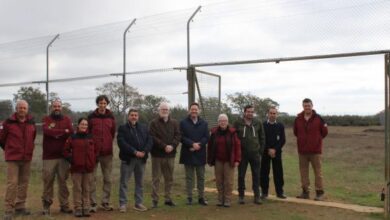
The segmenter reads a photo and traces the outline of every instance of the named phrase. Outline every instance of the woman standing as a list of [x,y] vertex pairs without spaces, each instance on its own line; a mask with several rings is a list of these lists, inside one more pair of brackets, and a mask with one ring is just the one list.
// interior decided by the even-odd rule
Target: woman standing
[[91,180],[96,162],[97,149],[94,144],[91,134],[88,133],[88,119],[84,118],[80,118],[78,121],[78,125],[76,133],[70,136],[67,141],[65,145],[64,153],[64,157],[71,163],[71,171],[73,183],[73,190],[74,214],[77,217],[83,217],[81,216],[90,217],[90,180]]
[[218,201],[217,206],[230,207],[231,203],[231,199],[233,187],[234,175],[234,169],[239,165],[241,158],[241,146],[235,128],[229,126],[228,122],[228,118],[226,114],[220,114],[218,118],[218,126],[211,129],[211,136],[209,140],[208,147],[208,154],[207,161],[210,166],[215,166],[215,171],[216,185],[218,193]]

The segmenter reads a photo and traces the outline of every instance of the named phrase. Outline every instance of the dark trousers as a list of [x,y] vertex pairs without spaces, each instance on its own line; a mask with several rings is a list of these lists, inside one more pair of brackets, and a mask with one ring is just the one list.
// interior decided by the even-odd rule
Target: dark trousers
[[255,197],[259,197],[260,195],[260,191],[259,187],[260,181],[260,172],[261,158],[259,154],[244,154],[242,157],[241,161],[238,168],[238,188],[239,196],[242,197],[244,196],[246,187],[245,186],[245,177],[248,165],[249,164],[251,168],[252,176],[252,189]]
[[275,155],[275,158],[271,158],[267,153],[264,153],[262,157],[260,177],[260,182],[263,195],[264,194],[268,194],[269,184],[269,177],[271,165],[271,161],[272,163],[273,177],[275,186],[275,190],[277,195],[280,195],[284,193],[283,188],[284,183],[283,172],[282,159],[281,152],[277,152]]

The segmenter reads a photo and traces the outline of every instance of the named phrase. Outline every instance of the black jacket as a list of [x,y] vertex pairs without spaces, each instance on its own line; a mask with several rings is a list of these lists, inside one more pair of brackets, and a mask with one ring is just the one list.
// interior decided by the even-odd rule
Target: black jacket
[[144,162],[146,162],[149,153],[152,147],[153,143],[152,138],[150,135],[146,126],[137,122],[134,128],[128,123],[120,126],[118,130],[117,139],[118,146],[120,150],[119,156],[122,161],[129,161],[132,159],[136,158],[135,153],[137,151],[145,152]]
[[283,124],[277,122],[273,124],[269,123],[266,120],[263,124],[264,129],[265,133],[265,139],[266,141],[264,154],[268,154],[268,149],[272,148],[276,150],[276,152],[280,152],[286,141],[285,134],[285,130]]

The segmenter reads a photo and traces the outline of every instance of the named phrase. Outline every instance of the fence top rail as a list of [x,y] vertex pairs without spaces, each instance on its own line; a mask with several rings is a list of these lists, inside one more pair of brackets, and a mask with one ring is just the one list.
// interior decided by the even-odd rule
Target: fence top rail
[[325,54],[321,55],[300,56],[294,57],[267,58],[263,59],[245,60],[237,61],[211,62],[212,63],[199,63],[191,64],[192,67],[199,67],[214,66],[237,65],[247,64],[266,63],[277,63],[291,61],[313,60],[316,59],[328,59],[337,58],[348,57],[363,56],[376,55],[390,53],[390,49],[385,50],[365,51],[358,52],[344,53]]

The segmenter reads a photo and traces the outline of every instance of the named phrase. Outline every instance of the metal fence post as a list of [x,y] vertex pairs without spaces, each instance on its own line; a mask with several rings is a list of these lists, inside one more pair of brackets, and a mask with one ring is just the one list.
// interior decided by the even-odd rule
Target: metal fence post
[[49,114],[49,48],[51,47],[55,40],[57,40],[59,38],[59,34],[57,34],[49,43],[46,48],[46,113]]
[[136,19],[133,19],[132,21],[127,27],[124,32],[123,37],[123,73],[122,77],[123,93],[123,108],[122,110],[124,123],[126,123],[127,119],[126,114],[127,101],[126,90],[126,37],[129,30],[135,23]]
[[389,202],[390,196],[390,149],[390,123],[389,112],[390,108],[389,103],[389,93],[390,71],[390,53],[386,53],[388,54],[385,54],[385,87],[385,185],[385,205],[384,210],[385,218],[389,220],[390,208],[390,200]]

